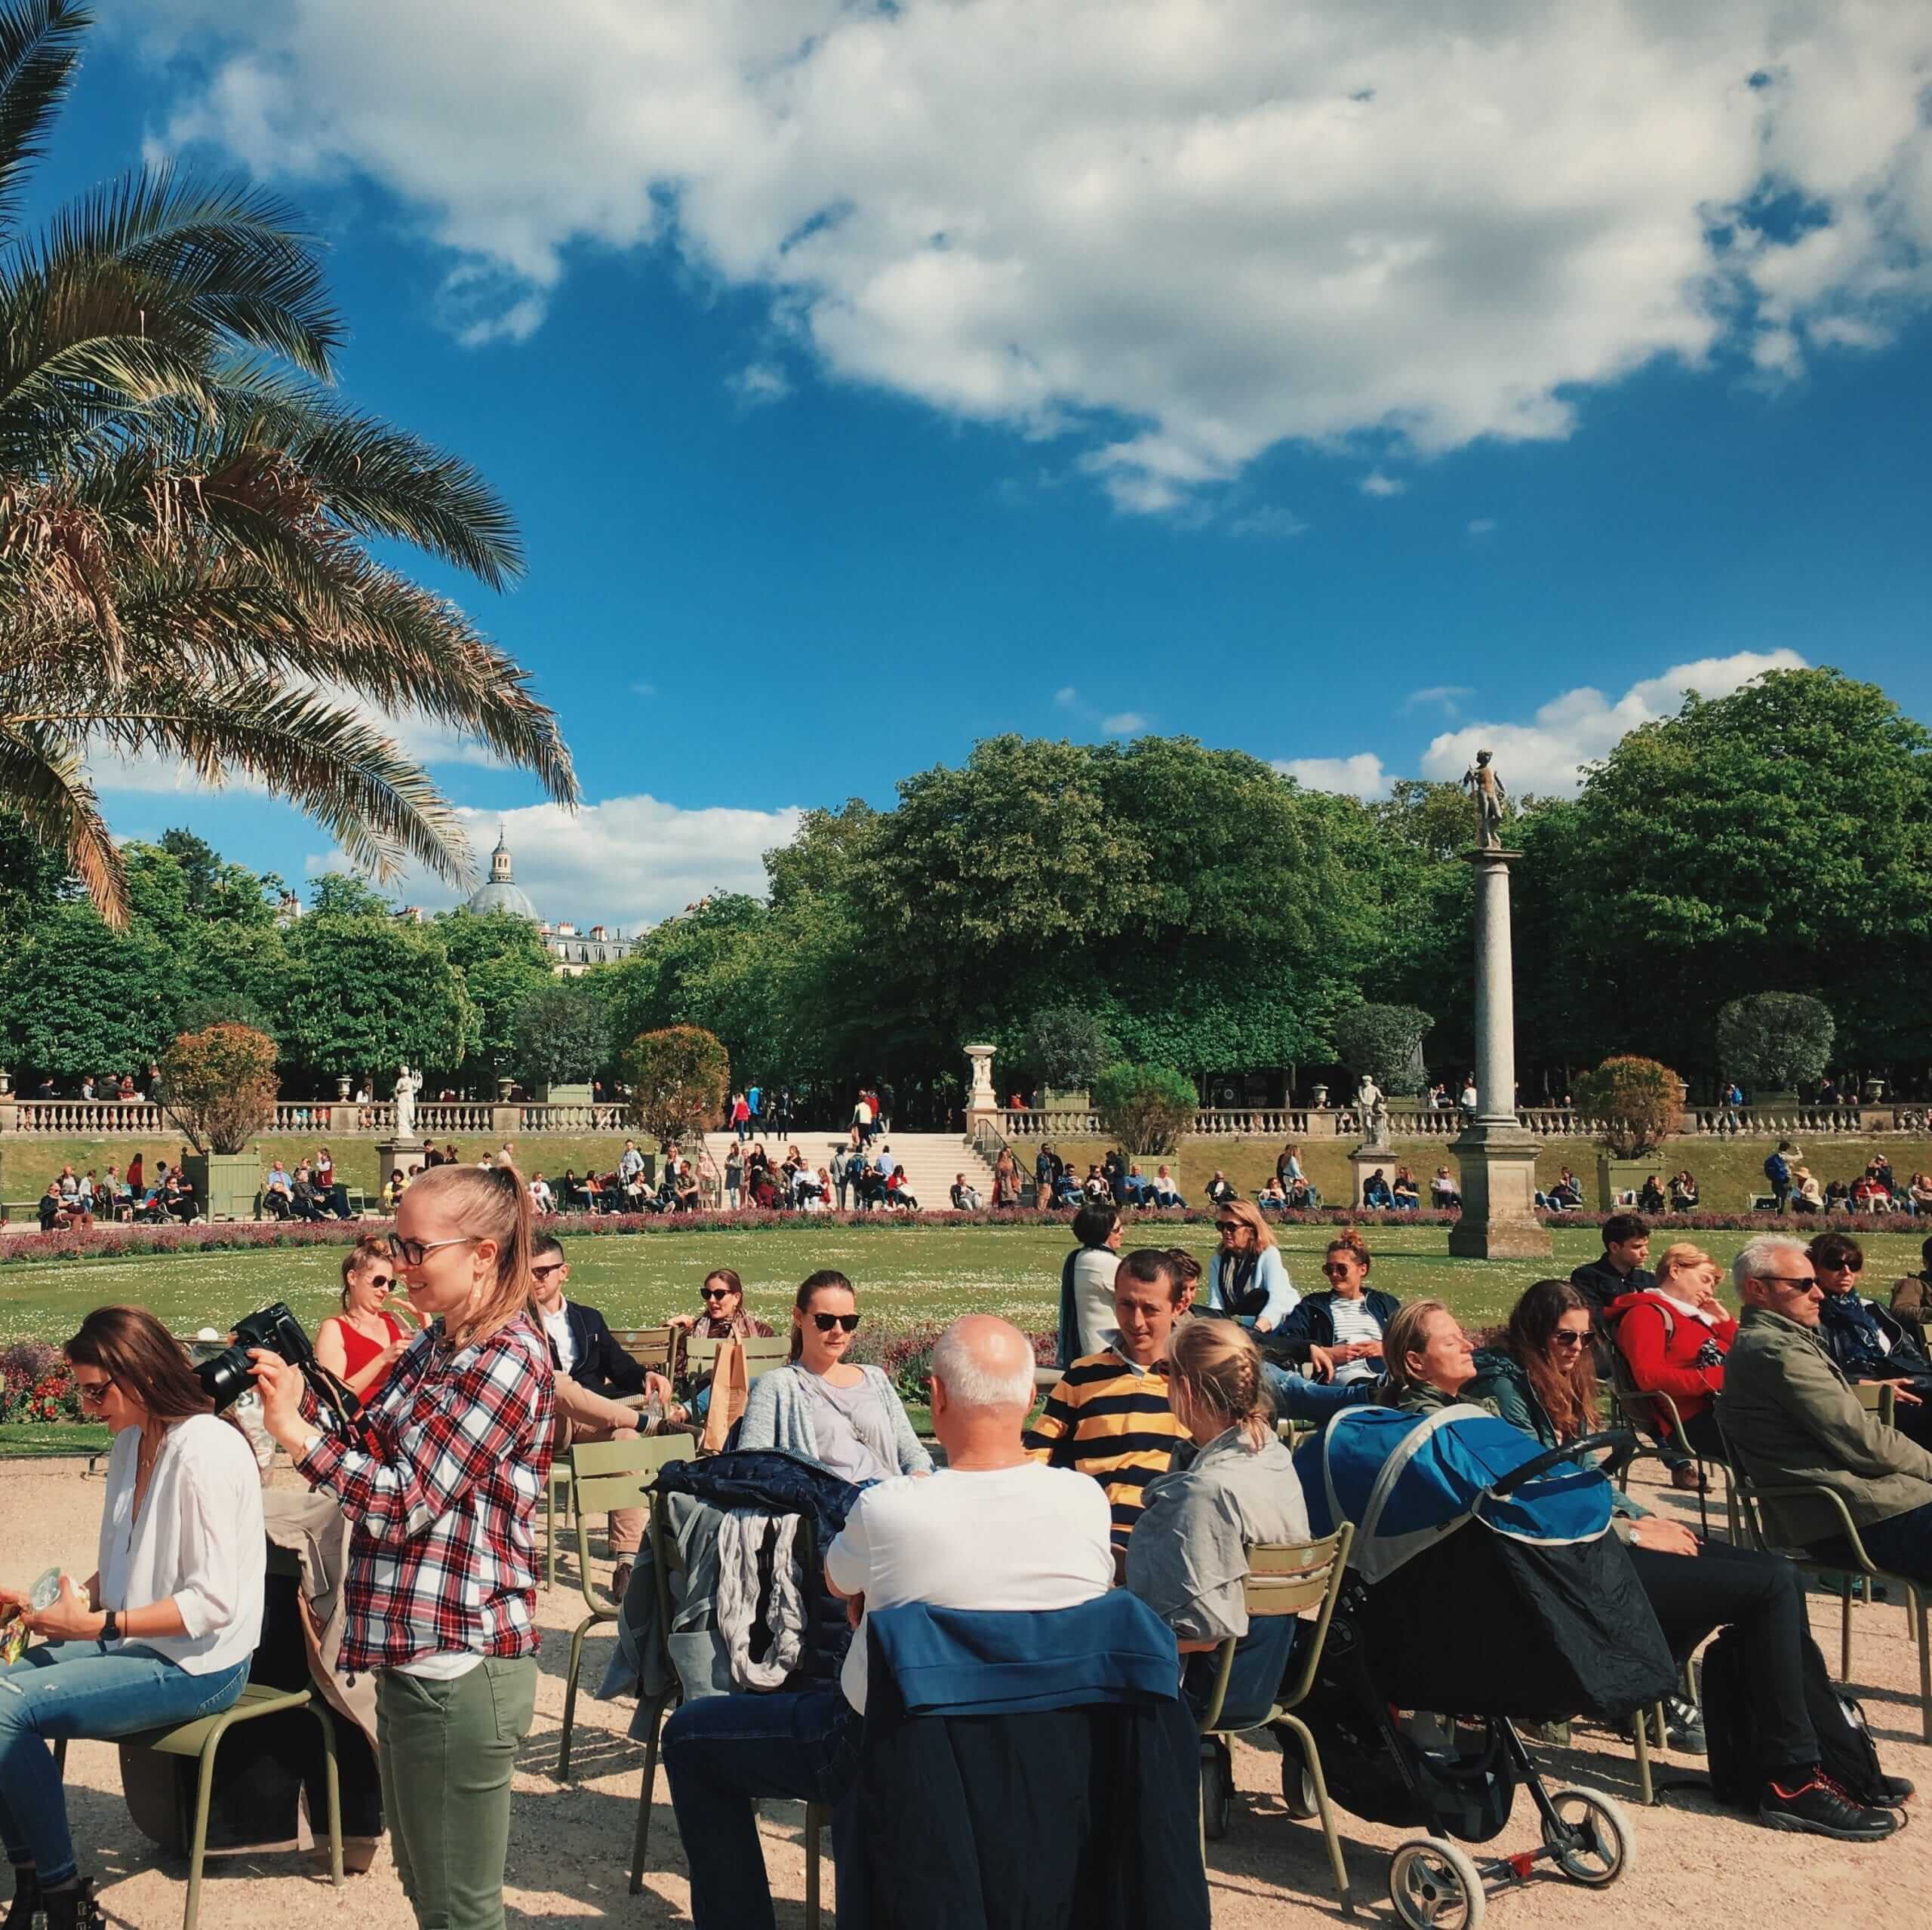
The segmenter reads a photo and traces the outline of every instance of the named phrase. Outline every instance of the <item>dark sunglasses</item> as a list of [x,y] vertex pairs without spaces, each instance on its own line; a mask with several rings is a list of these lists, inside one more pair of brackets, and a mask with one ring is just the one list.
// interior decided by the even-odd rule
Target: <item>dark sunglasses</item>
[[842,1329],[848,1335],[854,1332],[860,1325],[860,1316],[857,1313],[839,1314],[815,1311],[811,1317],[820,1332],[829,1334],[836,1329]]
[[706,1301],[721,1301],[733,1297],[734,1289],[715,1289],[707,1287],[700,1289],[700,1298]]
[[1217,1222],[1216,1225],[1217,1232],[1223,1235],[1247,1230],[1244,1222],[1230,1220],[1227,1222]]
[[1863,1260],[1847,1258],[1836,1262],[1817,1262],[1824,1270],[1855,1274],[1863,1271]]
[[1353,1262],[1325,1262],[1320,1270],[1327,1277],[1345,1277],[1352,1271]]
[[1587,1334],[1565,1329],[1558,1329],[1552,1333],[1550,1345],[1567,1348],[1582,1348],[1589,1337]]
[[531,1271],[533,1277],[540,1281],[546,1280],[556,1274],[566,1271],[567,1262],[554,1262],[533,1266]]
[[87,1383],[75,1381],[76,1390],[81,1402],[85,1404],[97,1406],[104,1400],[108,1393],[114,1389],[116,1383],[110,1376],[97,1382]]
[[375,1289],[386,1289],[395,1285],[395,1276],[392,1275],[372,1276],[365,1280],[364,1285]]

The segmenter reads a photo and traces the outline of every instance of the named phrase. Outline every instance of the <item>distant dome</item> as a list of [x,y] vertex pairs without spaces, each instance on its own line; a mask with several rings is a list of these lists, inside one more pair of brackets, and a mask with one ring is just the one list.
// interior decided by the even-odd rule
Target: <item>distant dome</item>
[[477,915],[499,911],[537,923],[539,917],[531,899],[514,882],[511,858],[503,833],[500,829],[498,843],[492,853],[491,877],[467,901],[467,908]]

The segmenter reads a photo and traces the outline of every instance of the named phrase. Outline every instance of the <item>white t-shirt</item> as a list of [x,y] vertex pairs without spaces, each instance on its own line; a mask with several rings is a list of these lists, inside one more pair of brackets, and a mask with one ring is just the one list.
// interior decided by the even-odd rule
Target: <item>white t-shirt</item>
[[568,1375],[574,1367],[577,1356],[568,1317],[568,1303],[561,1300],[555,1313],[546,1313],[542,1315],[543,1326],[555,1351],[560,1372]]
[[[985,1612],[1049,1611],[1077,1606],[1105,1593],[1113,1582],[1109,1505],[1100,1484],[1075,1470],[1031,1462],[989,1471],[943,1471],[926,1478],[898,1477],[863,1492],[826,1556],[826,1574],[842,1593],[865,1596],[867,1612],[914,1603]],[[843,1665],[841,1684],[849,1704],[863,1714],[866,1692],[866,1632],[862,1619]]]
[[[1337,1294],[1329,1304],[1337,1341],[1346,1345],[1383,1338],[1381,1323],[1362,1298],[1352,1299]],[[1338,1384],[1380,1377],[1381,1367],[1367,1357],[1349,1361],[1334,1369],[1334,1379]]]
[[130,1428],[117,1433],[111,1450],[98,1548],[100,1604],[121,1610],[174,1599],[187,1632],[183,1636],[143,1636],[138,1642],[192,1673],[219,1672],[250,1658],[259,1640],[263,1615],[266,1553],[260,1473],[248,1439],[238,1428],[211,1414],[174,1422],[168,1429],[137,1519],[133,1506],[140,1430]]

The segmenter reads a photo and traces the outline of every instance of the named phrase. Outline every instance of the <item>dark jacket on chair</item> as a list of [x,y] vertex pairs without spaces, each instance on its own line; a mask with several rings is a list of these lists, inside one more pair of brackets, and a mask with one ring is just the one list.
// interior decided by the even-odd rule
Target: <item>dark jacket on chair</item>
[[[1281,1325],[1280,1333],[1284,1341],[1305,1341],[1326,1348],[1337,1344],[1332,1308],[1337,1295],[1331,1290],[1321,1290],[1303,1295]],[[1366,1308],[1385,1329],[1401,1306],[1397,1297],[1371,1287],[1365,1288],[1362,1298]]]
[[[565,1310],[577,1354],[569,1377],[592,1392],[608,1398],[617,1394],[640,1394],[645,1391],[645,1369],[617,1343],[600,1311],[566,1298]],[[549,1347],[554,1366],[560,1365],[555,1346]]]
[[869,1615],[867,1708],[857,1799],[863,1818],[863,1921],[876,1930],[903,1925],[931,1930],[1209,1930],[1211,1914],[1198,1833],[1199,1746],[1196,1729],[1177,1695],[1177,1657],[1172,1633],[1138,1598],[1118,1589],[1083,1606],[1050,1613],[978,1613],[912,1606]]

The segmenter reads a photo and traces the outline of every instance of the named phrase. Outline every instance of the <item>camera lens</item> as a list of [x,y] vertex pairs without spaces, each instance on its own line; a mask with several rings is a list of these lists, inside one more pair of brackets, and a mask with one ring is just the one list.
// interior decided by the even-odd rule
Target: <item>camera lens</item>
[[238,1344],[199,1363],[195,1369],[217,1412],[226,1410],[251,1385],[251,1365],[246,1350]]

